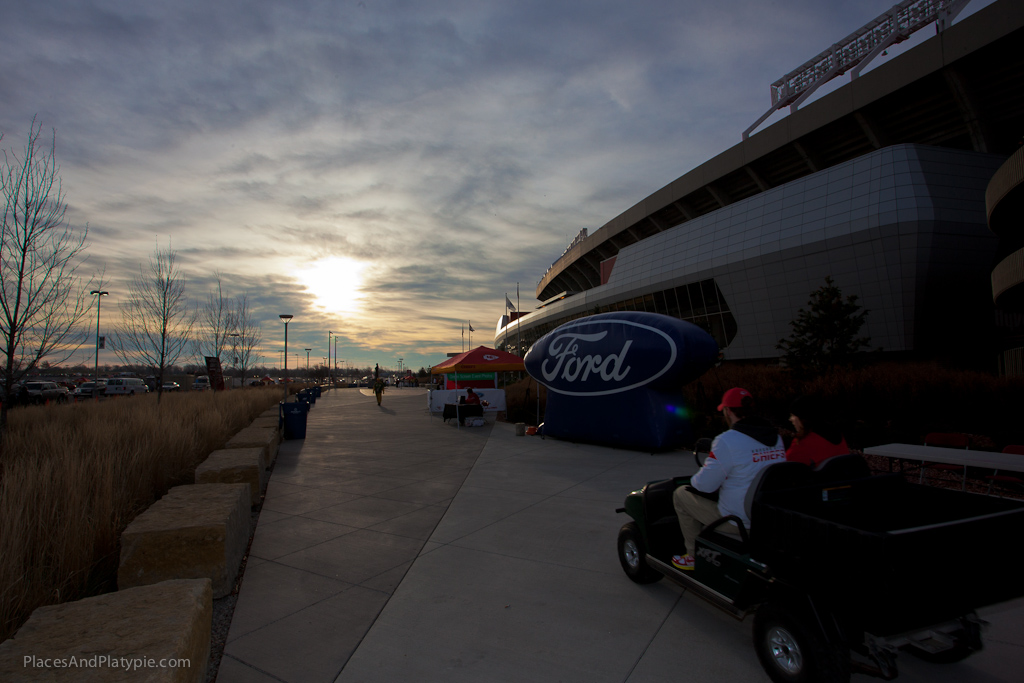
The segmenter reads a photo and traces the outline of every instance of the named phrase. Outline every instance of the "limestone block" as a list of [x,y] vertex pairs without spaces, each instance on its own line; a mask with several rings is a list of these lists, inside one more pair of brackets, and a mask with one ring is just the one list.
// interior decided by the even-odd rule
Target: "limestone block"
[[276,418],[279,414],[279,408],[276,403],[273,407],[269,408],[260,414],[260,417],[272,417]]
[[280,439],[280,435],[276,428],[254,427],[247,427],[235,434],[227,443],[225,448],[229,449],[240,448],[261,448],[264,452],[262,466],[266,469],[276,458],[277,450]]
[[200,683],[205,681],[210,648],[212,616],[212,591],[209,579],[175,580],[120,591],[63,604],[38,608],[12,638],[0,643],[0,681],[70,681],[92,683],[119,681],[149,681],[163,683]]
[[122,588],[151,584],[171,579],[210,578],[215,599],[229,595],[249,540],[251,519],[249,485],[238,483],[189,485],[176,487],[135,519],[122,533],[118,585]]
[[267,470],[262,465],[262,450],[258,448],[239,448],[214,451],[195,470],[195,484],[220,483],[244,483],[250,485],[250,499],[254,506],[259,500],[260,492],[266,486],[268,479]]
[[278,429],[279,423],[279,416],[276,414],[272,416],[260,416],[255,419],[250,426],[254,427]]

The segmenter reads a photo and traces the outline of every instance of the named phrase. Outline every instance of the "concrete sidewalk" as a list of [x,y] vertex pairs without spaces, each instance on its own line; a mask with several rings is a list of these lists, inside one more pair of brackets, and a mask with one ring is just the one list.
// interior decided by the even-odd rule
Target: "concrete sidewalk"
[[[641,587],[627,580],[617,562],[614,539],[626,517],[614,513],[628,491],[650,480],[696,471],[690,455],[650,455],[515,435],[511,424],[461,430],[428,415],[423,390],[389,390],[381,407],[357,390],[331,391],[311,409],[306,441],[283,442],[255,538],[217,681],[358,682],[537,681],[638,682],[682,677],[691,681],[768,681],[751,647],[751,619],[739,622],[666,581]],[[1024,602],[1019,601],[982,614],[993,624],[986,635],[987,650],[955,665],[930,665],[906,655],[899,657],[900,681],[1015,681],[1024,661]]]

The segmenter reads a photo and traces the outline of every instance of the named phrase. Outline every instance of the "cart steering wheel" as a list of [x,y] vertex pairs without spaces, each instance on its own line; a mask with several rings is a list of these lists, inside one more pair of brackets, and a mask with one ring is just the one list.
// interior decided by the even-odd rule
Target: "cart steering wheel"
[[703,467],[704,463],[711,451],[711,446],[712,440],[709,438],[701,438],[696,441],[693,448],[693,452],[697,466],[699,467]]

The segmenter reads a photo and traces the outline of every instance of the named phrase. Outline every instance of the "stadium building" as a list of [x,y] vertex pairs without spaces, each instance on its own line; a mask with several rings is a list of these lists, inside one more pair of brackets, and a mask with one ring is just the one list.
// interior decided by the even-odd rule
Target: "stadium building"
[[[862,334],[871,337],[871,347],[920,357],[968,359],[991,366],[1021,355],[1019,330],[1000,330],[1021,318],[997,309],[992,286],[998,271],[1002,288],[1019,290],[1024,274],[1007,266],[996,268],[997,255],[1016,265],[1024,232],[1018,224],[998,235],[989,228],[985,189],[1023,140],[1024,122],[1024,2],[1001,0],[950,26],[953,14],[967,3],[950,0],[906,0],[773,85],[773,108],[746,132],[741,142],[645,198],[594,232],[582,231],[542,277],[536,291],[539,307],[499,319],[494,346],[522,354],[540,337],[569,320],[601,312],[633,310],[663,313],[694,322],[713,334],[728,360],[777,358],[776,344],[791,333],[790,323],[828,276],[848,295],[854,294],[869,312]],[[935,24],[937,35],[862,76],[855,73],[873,57],[921,26]],[[796,109],[814,88],[835,75],[850,72],[855,79],[816,101]],[[753,136],[749,132],[780,107],[791,106],[791,114]]]

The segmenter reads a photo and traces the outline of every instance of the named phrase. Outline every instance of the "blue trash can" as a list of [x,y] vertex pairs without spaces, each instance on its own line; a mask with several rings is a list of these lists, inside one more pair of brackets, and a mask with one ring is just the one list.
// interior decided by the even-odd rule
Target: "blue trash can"
[[309,407],[308,403],[298,402],[289,403],[281,402],[279,405],[279,422],[283,427],[283,436],[285,440],[301,439],[305,439],[307,418]]
[[320,385],[313,387],[313,391],[316,398],[321,398],[322,396],[322,389]]

